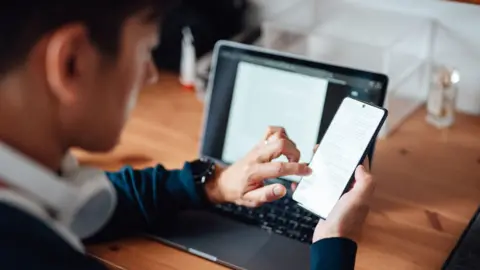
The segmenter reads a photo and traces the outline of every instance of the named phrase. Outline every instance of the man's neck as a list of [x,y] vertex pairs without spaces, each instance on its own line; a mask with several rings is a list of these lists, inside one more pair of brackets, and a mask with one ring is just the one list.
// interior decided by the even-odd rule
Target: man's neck
[[8,115],[6,116],[1,114],[2,110],[0,108],[0,141],[21,152],[35,161],[54,171],[58,171],[61,167],[61,163],[67,149],[63,148],[60,140],[52,131],[51,125],[43,124],[41,117],[37,117],[37,119],[30,119],[21,115]]
[[[0,141],[17,150],[21,152],[25,155],[42,165],[50,169],[55,172],[60,171],[62,159],[63,159],[63,152],[59,151],[52,147],[47,147],[48,143],[41,144],[40,140],[36,141],[23,141],[16,138],[13,140],[6,139],[4,137],[0,137]],[[4,182],[0,177],[0,190],[8,188],[8,184],[4,183]],[[42,145],[45,147],[37,147]]]
[[36,91],[24,91],[33,87],[36,81],[29,77],[24,78],[20,71],[19,74],[15,74],[0,82],[0,140],[31,158],[37,162],[55,171],[60,169],[62,160],[66,150],[62,145],[62,139],[57,131],[52,111],[53,105],[49,103],[49,98],[42,94],[40,90]]
[[48,142],[39,140],[23,141],[17,139],[11,140],[5,139],[1,137],[1,141],[21,152],[30,158],[55,172],[60,171],[61,167],[62,160],[65,154],[65,151]]

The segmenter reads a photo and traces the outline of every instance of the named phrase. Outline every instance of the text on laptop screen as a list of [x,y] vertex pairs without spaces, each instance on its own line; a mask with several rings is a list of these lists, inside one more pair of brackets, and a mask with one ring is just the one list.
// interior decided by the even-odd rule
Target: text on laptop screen
[[[223,161],[232,163],[246,155],[259,141],[263,137],[268,126],[280,126],[285,128],[289,137],[296,143],[301,155],[301,162],[309,162],[313,154],[312,150],[317,140],[327,89],[328,81],[324,79],[245,62],[240,62],[237,72],[222,156]],[[286,161],[283,157],[279,160]]]
[[[233,163],[243,157],[260,142],[269,126],[281,126],[285,128],[288,135],[296,144],[301,153],[301,162],[310,162],[313,155],[313,147],[320,141],[344,98],[350,96],[360,100],[377,104],[381,102],[383,85],[381,82],[358,77],[335,73],[327,70],[294,64],[264,57],[226,50],[219,52],[216,69],[217,73],[215,78],[210,101],[210,110],[214,110],[217,114],[210,114],[208,120],[207,139],[204,143],[205,155],[229,164]],[[300,177],[288,176],[285,180],[298,181]],[[282,156],[278,161],[287,161]],[[214,132],[211,136],[208,132]]]

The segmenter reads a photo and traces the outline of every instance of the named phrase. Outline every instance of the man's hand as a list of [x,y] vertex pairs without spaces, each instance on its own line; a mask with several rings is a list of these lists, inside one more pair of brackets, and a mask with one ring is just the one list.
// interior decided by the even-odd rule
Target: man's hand
[[[300,157],[300,153],[293,142],[289,139],[284,129],[279,127],[270,127],[261,142],[241,160],[224,170],[219,168],[217,176],[206,184],[207,195],[212,203],[223,203],[228,202],[251,207],[257,207],[264,203],[274,201],[279,199],[285,195],[287,191],[283,185],[279,184],[265,185],[263,180],[276,178],[289,175],[298,175],[302,176],[309,175],[311,171],[306,164],[298,163]],[[288,162],[270,162],[283,155],[287,157]]]
[[[342,237],[351,239],[357,241],[363,224],[369,211],[369,203],[374,192],[375,184],[372,177],[364,165],[361,165],[357,167],[355,174],[355,182],[351,190],[342,196],[326,220],[320,220],[315,230],[313,237],[313,243],[325,238]],[[368,164],[367,160],[364,164]]]

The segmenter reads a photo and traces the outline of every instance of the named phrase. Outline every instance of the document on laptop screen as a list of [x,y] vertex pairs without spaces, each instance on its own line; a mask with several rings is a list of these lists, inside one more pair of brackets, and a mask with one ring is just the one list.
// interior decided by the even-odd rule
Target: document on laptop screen
[[[313,148],[317,141],[328,85],[328,81],[324,79],[249,63],[241,62],[238,67],[224,144],[222,158],[225,162],[232,163],[245,156],[254,146],[260,142],[269,126],[281,126],[285,128],[289,136],[296,144],[301,153],[301,162],[310,162],[313,154]],[[299,181],[301,177],[289,176],[286,180]],[[286,158],[282,157],[276,161],[286,161]]]

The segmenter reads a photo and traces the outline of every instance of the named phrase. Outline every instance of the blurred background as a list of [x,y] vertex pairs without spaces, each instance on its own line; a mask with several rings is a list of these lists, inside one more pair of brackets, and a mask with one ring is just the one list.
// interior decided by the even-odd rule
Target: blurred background
[[182,30],[186,25],[192,30],[197,60],[197,88],[204,88],[207,83],[212,46],[220,39],[229,39],[302,55],[308,58],[324,62],[387,74],[390,79],[389,95],[386,106],[390,111],[389,122],[383,131],[385,135],[425,102],[432,84],[436,83],[432,76],[437,76],[443,69],[457,70],[461,76],[454,102],[457,110],[466,113],[476,115],[480,114],[480,78],[477,74],[480,69],[480,37],[478,30],[480,22],[478,1],[463,1],[468,3],[450,1],[430,0],[413,1],[407,0],[389,0],[385,1],[365,0],[361,1],[349,0],[336,1],[330,0],[251,0],[219,1],[213,0],[200,3],[196,1],[185,1],[168,16],[162,32],[162,43],[154,53],[155,60],[159,68],[176,72],[180,69]]

